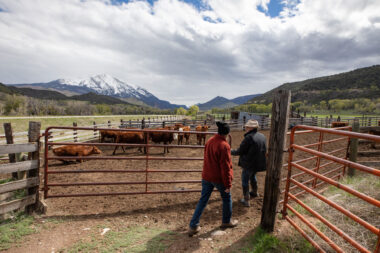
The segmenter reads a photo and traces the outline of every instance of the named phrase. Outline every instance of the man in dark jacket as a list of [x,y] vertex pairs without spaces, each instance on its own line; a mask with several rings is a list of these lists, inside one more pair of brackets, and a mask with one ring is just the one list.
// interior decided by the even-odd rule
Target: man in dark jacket
[[220,122],[217,122],[218,129],[218,133],[207,141],[204,151],[204,161],[202,175],[202,188],[201,197],[197,205],[190,223],[188,234],[192,236],[200,231],[199,221],[203,211],[206,206],[215,186],[220,193],[223,203],[221,228],[231,228],[237,226],[237,221],[231,221],[232,211],[232,202],[230,189],[231,189],[233,177],[232,164],[230,152],[230,145],[227,143],[226,138],[230,130],[228,124]]
[[[242,180],[243,198],[241,201],[246,207],[250,207],[249,201],[250,197],[258,197],[257,188],[257,184],[256,173],[262,171],[266,171],[266,140],[265,136],[257,131],[259,126],[258,122],[255,120],[249,120],[245,125],[246,132],[243,140],[240,146],[237,150],[232,150],[231,153],[233,155],[239,155],[239,161],[238,165],[242,168]],[[253,191],[249,192],[249,181],[250,181],[252,190]]]

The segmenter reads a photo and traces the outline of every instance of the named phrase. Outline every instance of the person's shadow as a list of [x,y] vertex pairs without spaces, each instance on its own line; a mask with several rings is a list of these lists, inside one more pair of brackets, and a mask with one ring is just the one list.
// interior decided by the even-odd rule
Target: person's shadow
[[[201,246],[200,244],[201,240],[208,240],[208,238],[211,238],[211,234],[216,231],[221,230],[219,226],[221,221],[221,216],[216,215],[212,212],[204,211],[201,218],[201,223],[206,222],[209,224],[215,224],[215,228],[210,231],[205,232],[201,230],[200,233],[191,237],[188,236],[187,229],[179,228],[173,231],[165,231],[156,236],[152,238],[147,242],[146,249],[143,253],[160,252],[192,252],[198,250]],[[242,207],[238,200],[233,203],[233,212],[232,219],[240,219],[248,212],[248,208]],[[232,252],[230,251],[222,251],[225,252]],[[247,234],[245,237],[250,235]]]

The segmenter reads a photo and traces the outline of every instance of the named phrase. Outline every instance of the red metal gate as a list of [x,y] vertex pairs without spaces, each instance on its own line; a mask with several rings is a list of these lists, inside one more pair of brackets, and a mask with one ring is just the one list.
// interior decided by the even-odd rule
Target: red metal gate
[[[380,170],[349,161],[347,159],[347,153],[343,158],[336,155],[334,151],[328,153],[322,152],[322,145],[351,138],[363,139],[380,142],[380,136],[364,134],[334,129],[329,129],[302,125],[294,127],[291,132],[289,149],[288,170],[282,212],[283,217],[293,226],[316,248],[321,252],[325,252],[319,244],[309,236],[301,226],[297,224],[293,218],[288,214],[288,210],[292,212],[295,216],[314,232],[322,239],[327,242],[329,246],[339,253],[344,251],[331,239],[327,236],[315,225],[303,215],[294,208],[290,203],[297,204],[305,210],[306,210],[308,215],[313,216],[343,239],[350,244],[360,252],[371,252],[348,235],[342,230],[324,217],[301,200],[299,196],[303,194],[308,193],[322,201],[334,209],[342,213],[355,222],[367,229],[378,237],[377,243],[373,252],[380,253],[380,229],[324,196],[317,190],[318,186],[325,184],[332,185],[350,194],[354,197],[359,198],[380,209],[380,201],[340,183],[334,179],[339,180],[345,173],[346,167],[353,168],[365,173],[380,177]],[[296,134],[306,134],[312,132],[320,134],[319,143],[303,145],[296,144],[294,138]],[[293,155],[296,150],[313,156],[308,158],[296,161],[293,161]],[[322,141],[325,134],[344,136],[342,137],[326,141]],[[316,159],[316,164],[310,168],[304,165],[299,164],[313,159]],[[338,166],[322,173],[318,170],[329,165],[338,165]],[[312,177],[302,182],[302,179],[295,179],[302,175],[308,175]],[[293,174],[293,169],[301,170],[301,173]],[[321,159],[329,161],[321,166]],[[297,189],[298,193],[289,192]],[[317,147],[317,150],[312,149],[311,147]],[[295,132],[300,129],[304,131]],[[321,181],[317,185],[317,180]],[[340,150],[348,149],[345,147]]]
[[[198,134],[205,135],[215,134],[215,132],[204,132],[190,131],[184,132],[169,130],[139,129],[118,129],[96,128],[97,131],[104,130],[109,130],[123,132],[143,132],[146,136],[146,142],[143,144],[121,143],[101,143],[97,142],[93,143],[65,142],[53,142],[48,140],[52,138],[52,130],[60,129],[67,130],[83,130],[94,131],[94,128],[82,127],[48,127],[45,132],[45,147],[44,156],[45,160],[44,169],[44,187],[43,189],[45,198],[70,197],[98,196],[117,195],[149,194],[168,193],[200,192],[200,189],[188,190],[177,190],[155,191],[149,190],[149,185],[156,184],[171,184],[182,183],[199,184],[202,180],[188,180],[166,181],[150,181],[148,176],[152,173],[185,173],[202,172],[202,169],[184,170],[149,169],[149,162],[156,160],[185,160],[198,161],[203,160],[203,157],[178,157],[150,156],[150,148],[155,147],[181,148],[192,149],[203,149],[204,145],[169,145],[149,143],[149,135],[155,132],[185,134],[183,133],[194,135]],[[55,145],[81,145],[108,146],[135,147],[146,148],[146,156],[55,156],[49,155],[49,148]],[[119,170],[103,169],[81,170],[49,170],[49,160],[79,160],[77,159],[94,160],[145,160],[145,169],[141,170]],[[49,179],[49,175],[56,174],[76,174],[79,173],[141,173],[145,174],[145,181],[128,181],[106,182],[86,182],[52,183]],[[145,185],[145,191],[131,192],[88,192],[76,194],[49,194],[50,187],[64,187],[71,186],[75,187],[82,186],[98,186],[100,185]]]

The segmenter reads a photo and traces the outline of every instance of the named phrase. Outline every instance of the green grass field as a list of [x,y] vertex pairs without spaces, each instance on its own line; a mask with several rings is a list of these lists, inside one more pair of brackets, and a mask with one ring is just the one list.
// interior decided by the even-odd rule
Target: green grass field
[[[41,130],[43,130],[50,126],[73,126],[73,122],[77,122],[77,126],[92,126],[94,121],[98,124],[106,124],[109,120],[112,123],[120,123],[121,118],[126,121],[131,120],[141,120],[145,117],[146,121],[149,118],[154,119],[152,118],[170,117],[166,115],[108,115],[106,116],[66,116],[58,117],[60,116],[47,117],[49,116],[43,117],[0,117],[0,122],[2,126],[4,122],[5,123],[11,123],[13,132],[22,132],[28,130],[29,121],[36,121],[41,122]],[[0,134],[4,133],[3,127],[0,127]],[[170,116],[175,118],[175,114]]]

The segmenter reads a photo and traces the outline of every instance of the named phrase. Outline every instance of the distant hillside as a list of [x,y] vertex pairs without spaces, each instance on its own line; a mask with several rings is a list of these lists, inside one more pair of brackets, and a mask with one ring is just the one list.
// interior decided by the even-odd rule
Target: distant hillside
[[238,105],[243,104],[252,99],[258,96],[263,95],[261,94],[252,94],[254,95],[249,95],[237,97],[233,99],[229,100],[233,103],[238,104]]
[[132,105],[132,104],[113,97],[103,95],[99,95],[92,92],[89,93],[70,97],[68,98],[71,99],[83,101],[87,101],[93,104],[110,104],[108,105],[121,104]]
[[357,69],[352,71],[334,75],[310,79],[298,82],[286,83],[262,95],[249,100],[248,103],[262,103],[267,104],[272,102],[274,92],[280,89],[288,90],[292,90],[292,102],[301,101],[306,101],[311,104],[316,104],[323,100],[338,99],[369,98],[380,98],[380,65],[376,65],[374,66]]
[[207,102],[202,104],[198,104],[199,109],[202,111],[209,110],[213,108],[227,108],[232,107],[237,105],[237,104],[232,102],[228,99],[220,96],[218,96]]
[[113,97],[103,95],[99,95],[94,93],[88,93],[80,95],[69,97],[59,92],[55,91],[47,90],[43,90],[28,88],[19,88],[11,86],[7,86],[0,83],[0,92],[12,95],[14,94],[19,95],[40,99],[55,100],[72,100],[87,101],[93,104],[107,104],[111,105],[118,104],[132,105],[132,104]]
[[207,102],[202,104],[197,104],[200,110],[204,111],[209,110],[213,108],[229,108],[242,104],[255,97],[260,95],[262,94],[253,94],[255,95],[250,95],[242,96],[232,99],[228,99],[224,97],[218,96]]

